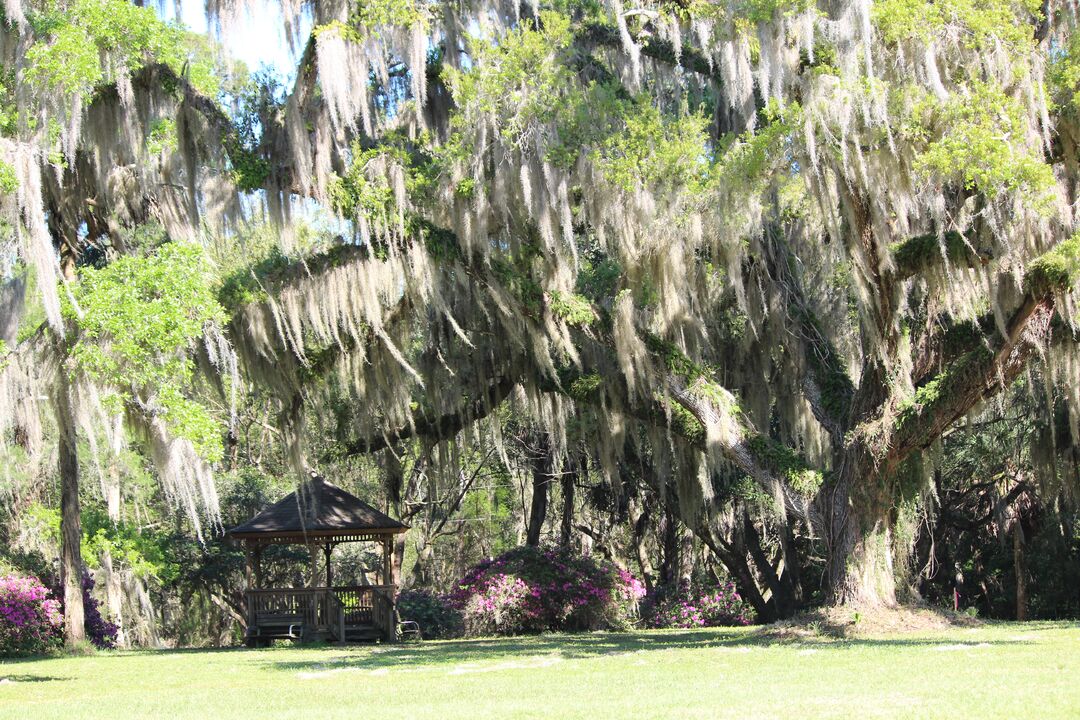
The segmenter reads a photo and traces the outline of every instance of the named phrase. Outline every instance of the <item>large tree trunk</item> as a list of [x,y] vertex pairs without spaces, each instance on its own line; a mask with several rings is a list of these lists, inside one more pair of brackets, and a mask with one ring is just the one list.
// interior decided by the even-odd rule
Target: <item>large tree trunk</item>
[[[384,452],[385,468],[384,481],[391,512],[396,519],[401,519],[403,515],[403,497],[405,488],[404,471],[400,459],[401,448],[391,447]],[[405,533],[394,535],[393,556],[393,564],[398,570],[399,575],[404,562],[405,548]]]
[[572,539],[576,482],[578,474],[586,472],[586,461],[583,457],[579,462],[564,470],[561,476],[562,507],[560,529],[560,544],[564,547],[568,547]]
[[759,574],[764,580],[771,594],[770,600],[775,607],[775,615],[781,619],[790,617],[796,613],[796,601],[790,579],[786,582],[779,574],[770,561],[761,543],[761,537],[748,511],[744,508],[743,513],[744,529],[744,538],[747,549]]
[[85,640],[85,624],[82,589],[81,525],[79,495],[79,470],[77,452],[77,433],[73,409],[70,384],[66,374],[67,370],[61,365],[58,371],[55,404],[59,436],[59,470],[61,486],[61,547],[60,580],[63,593],[65,643],[70,648]]
[[651,516],[650,508],[646,499],[636,500],[631,498],[628,505],[631,524],[631,542],[638,565],[639,571],[647,592],[653,591],[655,577],[653,567],[646,543]]
[[549,440],[546,435],[540,435],[537,444],[537,454],[532,461],[532,497],[526,535],[526,544],[534,547],[539,545],[543,527],[547,515],[549,500],[549,490],[552,479],[552,472],[553,460],[550,448]]
[[867,477],[853,489],[852,476],[856,471],[846,466],[835,486],[827,490],[828,516],[830,523],[826,594],[826,603],[832,605],[881,606],[892,607],[896,605],[896,585],[893,559],[894,519],[892,509],[892,499],[879,478]]
[[675,510],[668,503],[664,509],[662,521],[662,558],[659,581],[662,586],[674,586],[678,583],[679,557],[679,536]]
[[1022,524],[1018,517],[1013,529],[1013,550],[1014,560],[1016,621],[1026,621],[1028,617],[1027,564],[1025,550],[1025,536]]

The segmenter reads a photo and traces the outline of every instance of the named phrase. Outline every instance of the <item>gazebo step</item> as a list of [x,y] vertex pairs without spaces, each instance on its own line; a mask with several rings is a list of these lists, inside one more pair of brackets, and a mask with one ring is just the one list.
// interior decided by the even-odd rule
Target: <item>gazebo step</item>
[[345,629],[345,641],[367,641],[380,639],[384,637],[384,633],[370,624],[359,624],[355,625],[347,625]]

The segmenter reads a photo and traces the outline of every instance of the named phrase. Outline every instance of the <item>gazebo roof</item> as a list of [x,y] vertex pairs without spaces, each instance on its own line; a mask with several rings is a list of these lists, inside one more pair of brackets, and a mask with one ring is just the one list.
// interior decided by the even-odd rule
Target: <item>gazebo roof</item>
[[353,495],[327,481],[313,472],[311,480],[302,488],[270,506],[250,520],[227,531],[227,536],[237,539],[272,541],[290,540],[294,542],[303,542],[310,537],[325,539],[367,539],[363,536],[404,533],[409,527],[374,508]]

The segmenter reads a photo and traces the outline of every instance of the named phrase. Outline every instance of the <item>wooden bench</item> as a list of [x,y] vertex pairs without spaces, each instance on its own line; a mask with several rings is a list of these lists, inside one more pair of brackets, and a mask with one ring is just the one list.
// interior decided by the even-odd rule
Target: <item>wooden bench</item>
[[254,625],[248,627],[246,634],[247,645],[268,644],[271,639],[302,639],[304,631],[304,614],[289,612],[267,612],[256,612]]

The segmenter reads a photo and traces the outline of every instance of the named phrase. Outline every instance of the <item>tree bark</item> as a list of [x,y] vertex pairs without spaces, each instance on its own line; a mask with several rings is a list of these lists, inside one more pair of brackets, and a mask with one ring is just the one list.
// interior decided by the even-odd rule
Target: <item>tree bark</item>
[[826,603],[832,605],[882,606],[896,607],[896,584],[893,563],[893,544],[894,526],[889,495],[877,477],[867,477],[854,488],[850,478],[854,470],[842,470],[840,479],[828,493],[830,530],[826,593]]
[[81,554],[81,523],[79,493],[79,471],[77,451],[77,433],[72,402],[70,382],[62,365],[58,370],[55,403],[59,437],[59,470],[61,485],[61,545],[60,580],[63,594],[65,643],[70,649],[85,640],[85,622],[82,589],[83,564]]
[[1025,536],[1022,524],[1018,518],[1014,525],[1013,532],[1013,551],[1015,582],[1016,620],[1025,622],[1028,618],[1027,564],[1025,550]]
[[662,521],[663,540],[662,549],[662,558],[659,583],[663,586],[674,586],[678,583],[679,553],[679,537],[675,512],[669,505],[665,505]]
[[562,473],[560,481],[561,485],[562,503],[560,530],[560,545],[568,548],[572,539],[576,482],[578,473],[585,471],[586,466],[584,458],[579,462],[567,469]]
[[775,607],[775,612],[778,618],[787,618],[795,614],[796,606],[795,598],[792,592],[790,583],[785,583],[770,562],[761,544],[761,539],[756,527],[747,510],[743,509],[744,537],[749,552],[755,566],[764,580],[771,594],[771,599]]
[[629,503],[629,510],[632,535],[631,540],[641,576],[647,592],[652,592],[655,582],[654,569],[646,545],[646,541],[651,517],[650,506],[644,498],[639,502],[631,499]]
[[526,536],[526,544],[534,547],[539,545],[544,522],[547,516],[549,497],[549,489],[552,478],[552,470],[553,460],[550,448],[550,443],[547,435],[540,435],[538,439],[538,452],[532,459],[533,476],[532,481],[532,498]]

